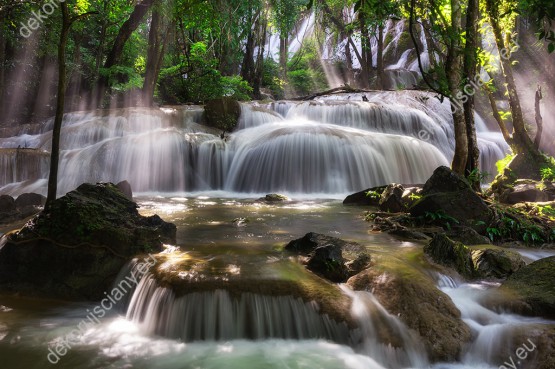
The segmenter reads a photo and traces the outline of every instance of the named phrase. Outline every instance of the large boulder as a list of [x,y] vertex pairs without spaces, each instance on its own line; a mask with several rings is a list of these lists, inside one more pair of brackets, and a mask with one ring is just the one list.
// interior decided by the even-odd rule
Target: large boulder
[[439,214],[439,218],[451,220],[451,224],[455,220],[457,224],[471,227],[479,232],[485,231],[486,224],[490,223],[494,217],[493,213],[481,197],[474,192],[465,178],[445,167],[439,167],[425,184],[421,193],[422,198],[415,203],[409,210],[412,216],[417,217],[424,217],[430,214]]
[[4,213],[7,214],[15,211],[16,210],[16,206],[14,198],[8,195],[1,195],[0,198],[0,213]]
[[400,266],[386,271],[380,271],[374,268],[366,270],[349,279],[347,283],[352,289],[371,291],[390,314],[397,316],[411,329],[417,332],[421,338],[431,361],[453,362],[459,359],[465,346],[471,340],[471,332],[461,319],[461,314],[447,295],[438,289],[432,279],[414,271],[409,271],[406,266]]
[[333,282],[339,283],[344,282],[351,276],[368,267],[370,263],[370,257],[363,246],[354,242],[349,242],[333,237],[321,234],[310,232],[303,237],[292,241],[285,246],[285,250],[294,252],[304,257],[303,260],[309,270]]
[[83,184],[77,189],[54,201],[50,208],[42,212],[30,221],[20,230],[8,236],[5,246],[0,249],[0,289],[13,292],[58,298],[88,300],[100,299],[109,288],[123,265],[137,254],[161,251],[163,243],[175,243],[176,227],[172,224],[166,223],[156,215],[149,217],[144,217],[139,214],[135,203],[127,199],[114,184]]
[[536,261],[522,268],[510,276],[501,287],[500,290],[511,294],[528,305],[529,309],[527,312],[532,315],[555,319],[555,256]]
[[236,100],[229,97],[220,98],[208,101],[205,105],[205,121],[208,126],[229,132],[235,128],[239,120],[241,113],[241,104]]
[[26,193],[19,195],[15,201],[17,208],[22,208],[30,206],[34,206],[39,207],[44,206],[46,199],[44,196],[36,193]]
[[374,206],[377,207],[380,201],[382,193],[383,193],[387,186],[380,186],[378,187],[368,188],[368,189],[352,194],[346,197],[343,202],[344,205]]

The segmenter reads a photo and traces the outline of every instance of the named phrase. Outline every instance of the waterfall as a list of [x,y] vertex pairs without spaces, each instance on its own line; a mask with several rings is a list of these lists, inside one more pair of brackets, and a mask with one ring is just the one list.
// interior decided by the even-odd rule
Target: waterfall
[[444,157],[434,146],[409,137],[376,133],[327,124],[290,120],[286,122],[270,124],[238,132],[234,140],[234,159],[230,168],[226,188],[237,191],[257,192],[282,191],[297,193],[339,193],[396,181],[403,183],[423,183],[437,166],[448,164]]
[[[135,108],[69,113],[64,118],[61,139],[59,193],[64,194],[84,182],[129,180],[135,192],[157,192],[176,193],[206,191],[228,191],[254,194],[280,192],[298,195],[307,194],[327,194],[340,195],[370,187],[392,183],[423,183],[438,165],[449,165],[454,149],[454,135],[448,101],[440,102],[431,94],[415,91],[328,95],[311,102],[284,101],[267,104],[243,104],[241,117],[235,130],[222,139],[220,130],[201,125],[202,107],[178,107],[155,109]],[[52,121],[47,121],[40,127],[27,130],[39,133],[0,139],[0,192],[15,195],[31,191],[45,194]],[[495,174],[495,162],[504,156],[507,146],[499,133],[490,132],[478,121],[482,170]]]

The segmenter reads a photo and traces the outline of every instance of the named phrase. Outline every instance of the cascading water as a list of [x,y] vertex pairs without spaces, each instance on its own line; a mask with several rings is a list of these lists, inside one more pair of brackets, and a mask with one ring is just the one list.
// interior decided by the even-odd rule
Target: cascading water
[[[135,192],[166,192],[227,191],[258,194],[278,191],[293,194],[343,194],[392,182],[403,183],[423,183],[437,166],[447,165],[453,154],[453,130],[447,103],[436,102],[434,96],[424,93],[408,92],[378,92],[364,94],[370,102],[364,102],[361,94],[330,96],[311,102],[278,102],[267,106],[243,105],[241,118],[236,130],[222,139],[219,131],[198,124],[202,116],[202,108],[127,109],[67,114],[64,121],[60,162],[59,191],[64,194],[84,182],[129,180]],[[47,122],[38,134],[0,139],[0,168],[4,176],[0,180],[0,192],[15,195],[31,191],[44,193],[47,174],[47,152],[50,148],[51,122]],[[494,163],[502,157],[507,148],[497,133],[479,131],[482,168],[492,174]],[[33,159],[17,162],[22,155],[30,155]]]
[[[438,279],[438,287],[449,296],[460,311],[462,319],[471,329],[475,338],[467,350],[462,360],[462,366],[458,365],[447,366],[448,368],[477,367],[488,369],[500,368],[499,364],[508,360],[515,347],[520,347],[524,342],[515,342],[513,338],[520,332],[528,332],[536,326],[552,325],[553,322],[538,318],[529,318],[507,313],[499,313],[485,307],[480,303],[487,295],[489,290],[498,286],[494,283],[481,282],[475,283],[463,283],[445,275],[439,274]],[[535,348],[533,341],[525,341],[527,352],[533,352]],[[528,366],[535,363],[529,359]],[[505,368],[511,367],[507,364]]]

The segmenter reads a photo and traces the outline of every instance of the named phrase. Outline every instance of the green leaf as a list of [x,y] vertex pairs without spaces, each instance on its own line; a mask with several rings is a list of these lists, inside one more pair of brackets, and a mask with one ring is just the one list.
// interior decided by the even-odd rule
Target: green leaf
[[548,46],[548,51],[549,53],[553,53],[554,50],[555,52],[555,45],[554,43],[550,43]]

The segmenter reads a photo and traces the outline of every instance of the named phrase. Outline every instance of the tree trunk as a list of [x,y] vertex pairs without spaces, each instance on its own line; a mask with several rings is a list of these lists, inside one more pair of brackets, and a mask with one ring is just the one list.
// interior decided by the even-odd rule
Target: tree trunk
[[64,113],[64,106],[66,87],[66,48],[69,32],[71,25],[67,3],[60,3],[62,14],[62,27],[60,35],[60,42],[58,46],[58,86],[56,111],[52,136],[52,140],[50,160],[50,167],[48,183],[47,197],[45,207],[47,209],[51,207],[57,195],[57,186],[59,162],[60,140],[61,130]]
[[446,65],[446,71],[451,100],[452,114],[454,122],[455,144],[455,150],[452,165],[452,170],[464,176],[468,155],[468,139],[464,113],[463,109],[460,108],[458,101],[459,97],[463,95],[461,88],[461,48],[459,36],[462,30],[461,21],[461,8],[459,0],[451,0],[451,26],[452,30],[449,42],[449,47]]
[[288,36],[287,34],[285,35],[281,35],[280,38],[280,77],[282,81],[286,81],[287,79],[287,72],[288,50]]
[[[479,0],[468,0],[466,23],[466,41],[464,53],[464,74],[467,78],[467,83],[474,82],[477,75],[477,59],[478,37]],[[479,153],[474,116],[475,100],[475,94],[479,91],[473,91],[467,94],[468,99],[464,104],[464,113],[468,145],[468,156],[466,166],[466,174],[467,176],[479,169]],[[475,179],[472,184],[473,188],[478,191],[480,190],[480,183],[479,176],[473,176]]]
[[[149,41],[147,53],[147,58],[145,76],[142,91],[142,99],[141,103],[146,106],[152,106],[154,93],[161,65],[161,57],[163,57],[165,42],[162,42],[161,25],[161,14],[158,9],[154,9],[152,15],[151,23],[149,33]],[[168,38],[166,34],[165,41]]]
[[490,24],[492,28],[497,47],[500,54],[501,69],[506,83],[510,109],[511,111],[513,126],[512,143],[511,147],[515,154],[523,153],[525,154],[530,153],[534,155],[539,154],[526,130],[522,111],[516,85],[513,74],[510,55],[509,45],[505,44],[500,26],[498,20],[499,19],[498,4],[495,0],[486,0],[486,7]]
[[372,55],[371,48],[370,37],[368,29],[366,22],[365,13],[363,9],[365,5],[364,0],[362,0],[358,16],[359,18],[361,37],[362,52],[361,75],[361,79],[360,88],[369,88],[370,84],[370,80],[372,64]]
[[[156,1],[157,0],[143,0],[142,2],[136,5],[130,16],[124,23],[120,29],[104,64],[104,68],[107,69],[119,63],[124,49],[125,44],[131,35],[138,27],[149,10]],[[106,77],[101,77],[98,82],[97,89],[97,98],[96,105],[102,105],[104,94],[108,86],[108,81]]]
[[543,119],[541,113],[540,107],[540,103],[543,98],[542,90],[541,86],[538,86],[535,96],[535,119],[537,127],[537,131],[536,136],[534,141],[534,145],[537,150],[539,150],[541,141],[541,138],[543,130]]
[[346,70],[346,79],[345,83],[349,85],[352,85],[354,81],[353,68],[353,63],[350,45],[348,41],[348,39],[345,43],[345,48]]
[[258,34],[258,44],[259,46],[254,73],[253,90],[253,94],[256,99],[261,99],[261,92],[260,90],[262,82],[263,77],[264,65],[264,59],[265,47],[267,32],[267,16],[264,16],[259,23]]
[[379,24],[378,28],[377,47],[378,45],[377,54],[377,89],[384,89],[385,69],[383,57],[384,45],[384,28],[383,24]]
[[[5,86],[6,66],[4,65],[6,58],[6,39],[3,31],[0,34],[0,111],[4,111],[4,94]],[[0,30],[3,30],[4,27],[4,20],[3,13],[0,13]]]

